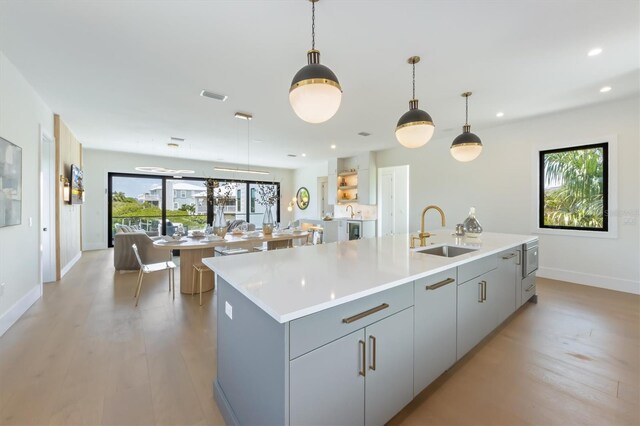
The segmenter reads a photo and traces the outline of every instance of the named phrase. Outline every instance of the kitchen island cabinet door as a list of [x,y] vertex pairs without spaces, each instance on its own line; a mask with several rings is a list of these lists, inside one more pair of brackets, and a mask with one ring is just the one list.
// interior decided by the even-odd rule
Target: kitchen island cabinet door
[[456,268],[425,278],[416,281],[414,288],[415,294],[415,308],[414,365],[414,394],[418,394],[451,366],[456,362]]
[[504,321],[516,310],[516,285],[519,281],[518,266],[518,257],[519,259],[518,247],[513,249],[500,253],[498,257],[498,267],[496,273],[495,289],[496,313],[497,317],[496,322],[498,326]]
[[367,366],[362,363],[365,349],[365,332],[361,329],[290,361],[290,425],[364,425],[364,412],[365,378],[360,372],[366,373]]
[[[365,425],[383,425],[388,421],[413,399],[413,308],[408,308],[366,327],[367,353],[365,404]],[[333,424],[328,421],[323,424]]]
[[495,328],[497,320],[497,316],[495,313],[495,283],[496,269],[457,286],[457,359],[461,358]]

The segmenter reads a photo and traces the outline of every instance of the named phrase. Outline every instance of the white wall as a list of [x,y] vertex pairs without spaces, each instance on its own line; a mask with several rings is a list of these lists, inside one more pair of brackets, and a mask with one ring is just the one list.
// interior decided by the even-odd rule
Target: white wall
[[[0,335],[41,295],[40,241],[39,186],[40,126],[50,135],[53,135],[53,113],[10,61],[0,51],[0,136],[22,148],[22,225],[0,228],[0,283],[6,283],[0,297]],[[34,225],[28,225],[31,218]]]
[[83,148],[83,161],[85,193],[85,203],[83,207],[83,250],[103,249],[107,247],[107,204],[108,172],[138,173],[134,167],[143,166],[152,166],[195,170],[194,177],[212,177],[233,179],[275,181],[281,183],[280,218],[282,223],[286,223],[293,217],[286,209],[289,201],[295,194],[292,184],[292,170],[259,167],[272,173],[268,175],[249,175],[215,171],[214,167],[222,164],[181,158],[160,157]]
[[[577,109],[488,129],[471,128],[483,141],[484,149],[480,157],[471,163],[459,163],[450,156],[449,149],[452,140],[459,132],[440,133],[423,148],[411,150],[400,147],[376,153],[378,168],[410,164],[410,231],[418,230],[421,209],[428,204],[436,204],[442,207],[447,215],[447,224],[450,229],[464,220],[471,206],[476,206],[478,219],[486,231],[529,234],[533,232],[536,215],[533,190],[536,173],[533,158],[535,146],[552,142],[575,142],[613,134],[618,136],[618,206],[619,218],[618,237],[614,239],[540,235],[540,276],[548,277],[635,293],[640,293],[640,253],[639,208],[640,202],[639,99],[634,98]],[[429,212],[425,228],[436,231],[440,227],[438,214]]]
[[[297,206],[294,206],[293,214],[295,219],[320,219],[319,207],[318,198],[319,200],[318,187],[318,177],[328,176],[328,165],[326,161],[320,163],[297,169],[293,171],[293,190],[294,196],[300,187],[305,187],[309,190],[310,200],[308,207],[304,210],[300,210]],[[287,202],[291,200],[290,196]]]

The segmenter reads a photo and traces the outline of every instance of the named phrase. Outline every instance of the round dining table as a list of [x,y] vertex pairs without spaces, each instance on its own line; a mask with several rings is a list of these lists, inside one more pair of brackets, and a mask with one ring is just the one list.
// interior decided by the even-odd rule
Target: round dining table
[[[159,240],[154,242],[155,247],[180,251],[180,292],[184,294],[191,294],[194,275],[193,265],[202,263],[202,258],[214,256],[216,247],[224,247],[245,249],[249,252],[261,250],[253,250],[258,245],[262,245],[266,242],[267,246],[274,245],[278,242],[284,242],[296,240],[307,240],[308,232],[303,231],[299,232],[284,232],[265,235],[261,233],[251,234],[236,234],[228,233],[223,239],[209,240],[204,237],[185,236],[180,241],[170,242]],[[214,287],[214,274],[209,278],[203,277],[202,292],[211,291]],[[234,252],[230,249],[229,253]]]

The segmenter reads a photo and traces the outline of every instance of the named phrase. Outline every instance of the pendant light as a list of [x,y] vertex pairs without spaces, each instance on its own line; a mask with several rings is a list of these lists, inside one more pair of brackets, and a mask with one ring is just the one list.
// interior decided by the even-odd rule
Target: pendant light
[[466,105],[465,124],[463,127],[463,133],[456,137],[453,142],[450,149],[451,155],[457,160],[461,162],[468,162],[477,158],[480,154],[483,147],[480,138],[475,134],[470,132],[470,126],[468,123],[468,99],[472,94],[472,92],[466,92],[460,95],[465,98]]
[[418,109],[418,99],[415,98],[415,64],[420,61],[420,56],[411,56],[407,62],[412,65],[413,71],[413,97],[409,103],[409,111],[402,115],[397,124],[395,134],[399,143],[408,148],[417,148],[422,146],[428,142],[432,137],[434,132],[434,125],[431,116],[425,111]]
[[215,166],[213,170],[237,173],[258,174],[263,175],[267,175],[270,173],[262,170],[250,169],[250,123],[253,117],[251,113],[236,112],[234,117],[240,119],[247,121],[247,165],[246,169],[242,168],[216,167]]
[[339,108],[341,102],[342,90],[335,74],[327,67],[320,64],[320,52],[315,49],[315,3],[319,0],[309,0],[312,4],[312,48],[307,53],[308,64],[299,70],[294,77],[289,92],[290,103],[295,113],[303,120],[310,123],[322,123],[333,117]]

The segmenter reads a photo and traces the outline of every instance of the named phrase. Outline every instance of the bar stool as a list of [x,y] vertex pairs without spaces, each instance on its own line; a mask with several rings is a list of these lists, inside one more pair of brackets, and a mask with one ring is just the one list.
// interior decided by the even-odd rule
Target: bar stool
[[[192,279],[192,288],[191,295],[194,296],[195,286],[196,274],[197,272],[199,283],[199,303],[202,307],[202,289],[203,273],[208,272],[214,272],[205,265],[201,263],[197,263],[192,266],[196,273],[193,274]],[[214,278],[214,290],[215,288],[215,276]]]

